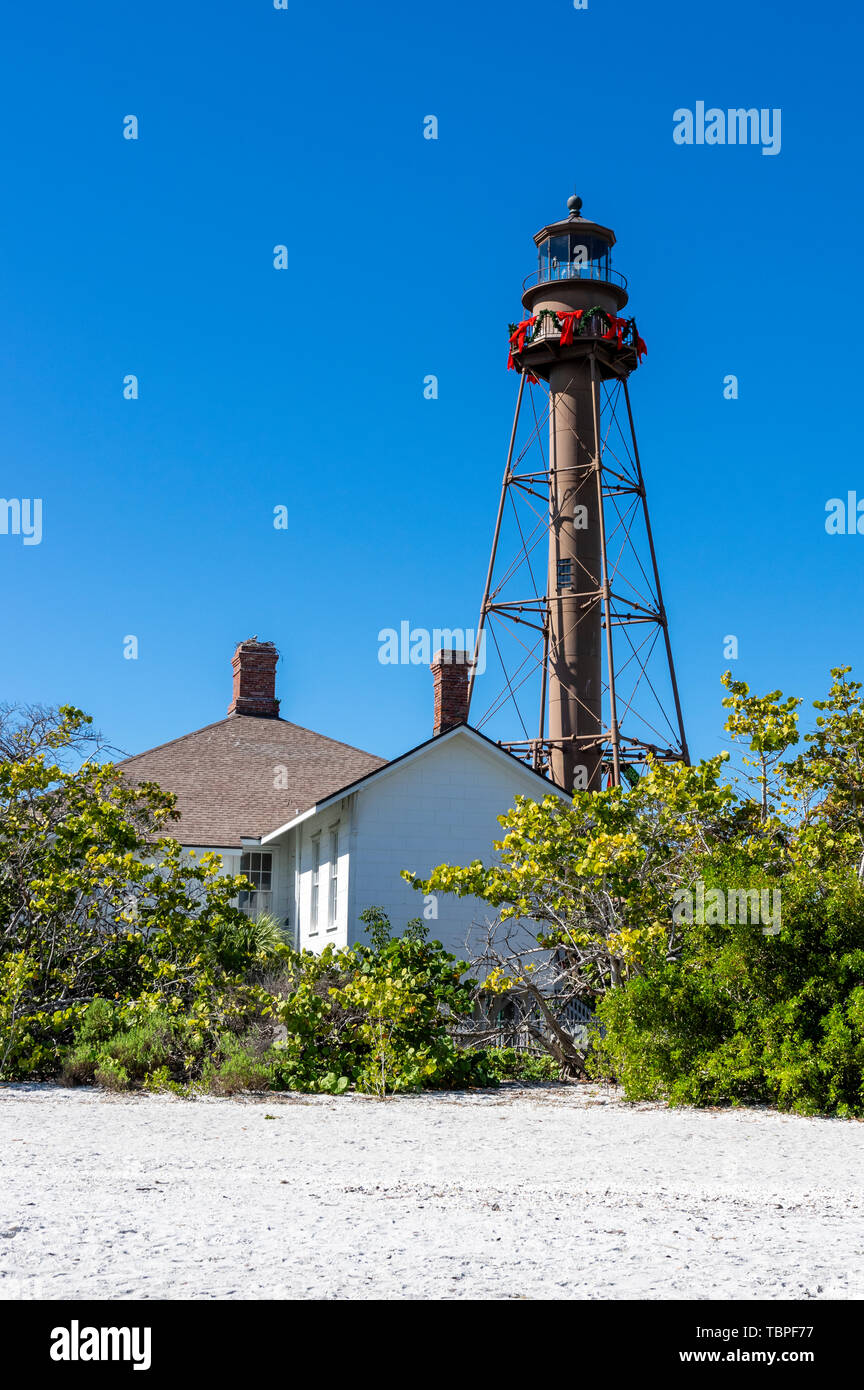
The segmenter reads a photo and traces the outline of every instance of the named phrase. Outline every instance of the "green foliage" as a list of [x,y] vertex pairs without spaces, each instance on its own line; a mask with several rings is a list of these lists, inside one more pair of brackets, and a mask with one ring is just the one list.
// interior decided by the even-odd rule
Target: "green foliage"
[[494,1084],[483,1056],[459,1048],[450,1035],[450,1023],[471,1009],[474,981],[464,979],[465,966],[428,937],[420,921],[409,923],[403,935],[393,938],[387,916],[379,909],[370,909],[362,915],[371,941],[340,952],[327,947],[318,957],[305,953],[295,956],[280,989],[281,999],[274,1012],[287,1031],[285,1039],[274,1045],[276,1075],[282,1088],[339,1093],[349,1086],[374,1094]]
[[276,1089],[273,1063],[268,1053],[256,1050],[254,1043],[226,1035],[221,1041],[221,1047],[209,1056],[203,1072],[204,1087],[215,1095],[227,1096],[244,1092],[261,1093]]
[[[193,857],[163,831],[175,814],[174,799],[152,784],[130,785],[114,765],[87,761],[69,768],[70,755],[87,737],[88,718],[66,706],[53,717],[11,719],[10,711],[0,712],[0,845],[0,1078],[55,1076],[79,1026],[95,1000],[117,1001],[117,1023],[122,1029],[149,1028],[154,1014],[168,1019],[183,1040],[181,1051],[191,1055],[224,1030],[239,1031],[268,1008],[269,1001],[252,977],[286,947],[267,941],[232,902],[246,885],[246,879],[223,876],[218,856]],[[139,1072],[115,1058],[112,1083]]]
[[758,826],[742,817],[740,834],[723,844],[708,845],[702,874],[706,883],[727,887],[773,883],[783,892],[780,933],[767,935],[758,924],[694,922],[681,924],[682,943],[675,955],[600,1002],[593,1070],[618,1077],[631,1099],[666,1098],[675,1104],[762,1102],[802,1114],[864,1115],[864,891],[859,857],[864,846],[864,712],[861,685],[847,679],[849,668],[834,668],[828,699],[814,702],[819,714],[814,731],[805,735],[805,750],[791,762],[782,759],[797,743],[797,700],[783,700],[780,692],[752,698],[745,683],[723,679],[732,696],[723,702],[732,712],[726,729],[748,742],[760,792]]
[[848,679],[849,667],[838,667],[831,670],[832,684],[826,699],[813,702],[818,714],[815,730],[805,735],[805,750],[792,762],[783,764],[784,789],[790,813],[794,813],[801,827],[800,840],[802,855],[807,857],[812,866],[841,863],[854,864],[862,878],[864,843],[864,701],[862,684]]
[[235,919],[220,931],[219,937],[222,948],[222,957],[226,964],[231,964],[237,970],[242,971],[250,960],[254,960],[260,968],[274,967],[284,958],[288,943],[283,926],[272,913],[262,913],[253,919],[242,915],[242,920]]
[[67,706],[59,711],[0,712],[0,1079],[62,1077],[69,1083],[152,1088],[208,1086],[220,1093],[288,1087],[339,1095],[351,1086],[379,1093],[486,1082],[486,1063],[459,1049],[447,1034],[450,1019],[472,1003],[461,965],[415,923],[395,940],[382,912],[367,913],[371,942],[348,951],[298,955],[288,947],[278,921],[266,915],[252,921],[234,906],[237,894],[250,886],[245,879],[223,875],[217,855],[194,857],[164,832],[175,815],[174,799],[152,784],[131,785],[113,764],[90,761],[89,719]]
[[371,946],[354,948],[355,969],[333,998],[345,1011],[359,1010],[357,1034],[366,1051],[355,1081],[358,1089],[383,1096],[390,1092],[420,1089],[425,1086],[448,1087],[472,1084],[482,1071],[482,1061],[457,1046],[447,1033],[446,1016],[465,1014],[471,1009],[473,981],[463,980],[465,965],[427,940],[427,931],[419,919],[411,920],[401,937],[391,937],[389,922],[380,909],[370,909],[360,915],[370,936]]
[[464,965],[428,939],[420,922],[410,924],[403,937],[392,937],[387,917],[375,908],[365,915],[372,942],[346,950],[327,949],[320,955],[279,951],[281,975],[270,979],[270,991],[251,1026],[243,1032],[224,1030],[215,1035],[162,1008],[138,1021],[123,1002],[97,998],[83,1012],[62,1063],[61,1078],[68,1084],[97,1084],[113,1089],[204,1089],[219,1095],[276,1090],[292,1090],[339,1095],[352,1088],[381,1096],[397,1092],[496,1084],[496,1073],[488,1054],[460,1049],[448,1033],[452,1021],[471,1004],[473,982],[463,979]]
[[810,888],[788,877],[784,886],[782,926],[778,936],[766,936],[758,924],[685,924],[686,944],[680,958],[607,995],[598,1008],[597,1050],[592,1061],[596,1073],[616,1076],[631,1100],[666,1098],[674,1104],[764,1103],[805,1114],[864,1115],[864,890],[848,875]]
[[198,1065],[203,1048],[203,1038],[196,1052],[189,1050],[189,1037],[176,1019],[164,1012],[155,1012],[140,1023],[123,1026],[124,1010],[103,1000],[96,1000],[85,1013],[77,1030],[73,1044],[64,1055],[60,1075],[66,1084],[98,1084],[115,1090],[138,1086],[161,1090],[178,1077],[189,1079]]
[[746,682],[734,680],[728,670],[722,677],[722,683],[730,693],[723,700],[723,706],[731,711],[725,726],[735,739],[746,739],[753,757],[743,757],[744,765],[758,769],[754,780],[760,791],[761,816],[764,821],[769,816],[772,775],[786,752],[798,742],[798,709],[802,701],[794,696],[784,700],[780,691],[775,691],[763,696],[752,696]]
[[498,909],[501,919],[528,919],[545,924],[539,943],[568,952],[579,966],[582,995],[593,999],[639,970],[642,961],[666,950],[674,891],[683,882],[695,880],[707,836],[723,840],[735,831],[734,792],[719,781],[726,754],[695,767],[654,763],[633,789],[614,787],[601,792],[575,791],[571,805],[549,795],[541,804],[518,796],[514,807],[499,819],[506,835],[494,844],[498,859],[487,867],[478,860],[466,867],[439,866],[425,881],[408,872],[403,876],[423,893],[442,892],[478,897]]
[[464,967],[435,942],[428,942],[420,923],[411,924],[403,937],[392,938],[386,915],[374,909],[365,915],[374,943],[340,951],[329,948],[320,955],[279,951],[281,974],[272,980],[256,1017],[245,1031],[209,1031],[166,1009],[156,1009],[141,1019],[125,1002],[97,998],[81,1013],[71,1046],[64,1053],[59,1074],[67,1084],[96,1084],[112,1089],[204,1089],[218,1095],[277,1090],[293,1090],[341,1095],[350,1087],[382,1096],[398,1092],[497,1084],[487,1054],[460,1049],[448,1033],[453,1018],[470,1004],[472,982],[463,980]]
[[[697,880],[707,842],[724,843],[737,834],[741,818],[732,789],[721,782],[725,753],[694,768],[653,763],[633,788],[614,787],[600,792],[576,791],[570,804],[551,794],[540,803],[518,796],[514,807],[499,819],[505,834],[494,846],[498,856],[489,866],[477,861],[465,867],[440,866],[424,881],[407,872],[404,876],[422,893],[448,892],[481,899],[497,910],[502,927],[476,963],[485,991],[528,1001],[544,1024],[529,1028],[536,1041],[547,1047],[565,1076],[583,1076],[587,1047],[572,1035],[567,1012],[574,999],[590,1006],[607,992],[637,977],[680,947],[672,917],[676,889]],[[508,924],[528,920],[542,925],[536,938],[508,930]]]
[[[152,785],[131,787],[111,764],[71,761],[91,737],[79,710],[30,713],[16,724],[0,711],[0,1079],[52,1077],[110,1088],[209,1089],[219,1094],[289,1089],[338,1095],[352,1087],[374,1095],[591,1073],[620,1080],[631,1099],[662,1098],[677,1104],[766,1103],[803,1113],[864,1114],[864,690],[839,666],[813,729],[799,744],[797,699],[752,695],[747,684],[724,677],[729,734],[746,747],[757,796],[723,780],[724,754],[694,767],[652,764],[633,786],[535,803],[521,797],[503,819],[493,863],[438,867],[425,881],[405,875],[419,890],[477,897],[496,909],[505,937],[492,939],[477,962],[479,982],[415,920],[396,938],[380,909],[364,913],[368,943],[314,955],[292,951],[274,919],[249,920],[233,905],[246,880],[225,877],[216,856],[193,858],[164,832],[174,814],[173,799]],[[453,1026],[471,1013],[480,992],[498,996],[549,1058],[457,1046]],[[681,893],[698,885],[726,896],[731,889],[781,891],[779,931],[702,912],[677,914]],[[588,1045],[569,1026],[580,1000],[597,1010]]]
[[547,1055],[536,1055],[510,1047],[504,1048],[490,1048],[484,1053],[492,1073],[499,1081],[514,1080],[531,1082],[552,1081],[558,1079],[559,1069],[554,1059]]
[[[571,806],[549,797],[540,806],[521,798],[501,820],[505,833],[491,865],[439,866],[426,881],[405,875],[420,891],[475,895],[497,909],[501,920],[531,919],[542,926],[524,945],[505,935],[484,949],[485,991],[530,1001],[544,1021],[531,1032],[564,1068],[618,1079],[631,1099],[666,1098],[675,1103],[763,1102],[806,1113],[864,1115],[864,689],[838,666],[827,699],[815,702],[818,718],[799,753],[799,700],[776,691],[754,696],[746,683],[725,675],[727,732],[747,749],[744,762],[757,795],[721,780],[722,757],[689,768],[651,764],[635,786],[574,795]],[[783,898],[780,923],[726,921],[727,913],[678,914],[680,900],[699,886],[727,901],[731,890],[769,892]],[[567,1042],[566,1010],[574,998],[596,1009],[596,1025],[587,1046]]]

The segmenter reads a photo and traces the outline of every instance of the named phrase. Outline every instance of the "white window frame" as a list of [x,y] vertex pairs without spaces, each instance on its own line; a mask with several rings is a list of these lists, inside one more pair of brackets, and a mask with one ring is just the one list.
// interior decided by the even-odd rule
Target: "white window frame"
[[330,857],[328,891],[328,930],[335,930],[338,925],[338,915],[339,899],[338,886],[339,864],[339,823],[330,828]]
[[317,934],[318,928],[320,897],[321,841],[321,833],[312,836],[312,869],[310,885],[310,934]]
[[[237,901],[240,908],[247,915],[254,918],[264,913],[272,911],[274,874],[274,856],[272,852],[255,849],[244,851],[241,855],[239,872],[254,884],[253,890],[241,892]],[[243,860],[253,861],[254,868],[252,863],[243,868]],[[263,888],[265,876],[269,882],[269,887]]]

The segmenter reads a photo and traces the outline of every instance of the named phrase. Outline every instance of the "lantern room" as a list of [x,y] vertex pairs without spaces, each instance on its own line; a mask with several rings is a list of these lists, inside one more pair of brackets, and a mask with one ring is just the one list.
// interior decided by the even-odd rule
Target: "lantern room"
[[611,246],[601,238],[581,232],[566,231],[546,236],[539,246],[539,280],[545,281],[574,278],[609,280]]
[[[613,230],[582,218],[582,198],[572,197],[568,200],[569,216],[566,220],[546,226],[534,238],[538,251],[538,269],[523,283],[523,304],[532,312],[545,298],[545,288],[552,285],[573,286],[579,282],[591,282],[609,297],[609,308],[618,311],[628,302],[626,278],[611,266],[611,252],[616,240]],[[581,307],[581,294],[575,307]],[[605,298],[599,301],[606,307]]]

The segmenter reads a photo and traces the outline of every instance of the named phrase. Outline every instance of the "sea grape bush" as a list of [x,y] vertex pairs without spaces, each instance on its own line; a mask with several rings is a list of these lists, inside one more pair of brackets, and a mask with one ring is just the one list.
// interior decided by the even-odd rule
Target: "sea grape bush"
[[464,965],[428,939],[420,922],[410,924],[404,936],[392,938],[386,916],[377,909],[363,915],[374,927],[374,942],[339,951],[330,946],[319,955],[282,949],[257,971],[267,979],[257,985],[266,1004],[245,1030],[223,1031],[207,1039],[200,1031],[191,1038],[174,1017],[157,1011],[140,1024],[106,1000],[97,1000],[86,1010],[62,1063],[61,1077],[70,1083],[94,1083],[116,1090],[132,1086],[193,1091],[197,1086],[224,1096],[242,1091],[290,1090],[339,1094],[350,1088],[383,1096],[397,1092],[496,1084],[496,1072],[484,1054],[458,1048],[447,1031],[454,1014],[470,1004],[473,981],[464,980]]
[[593,1074],[619,1079],[631,1100],[667,1099],[676,1104],[767,1103],[803,1114],[831,1113],[846,1116],[864,1114],[864,892],[849,873],[822,877],[818,888],[791,872],[784,888],[782,928],[777,936],[767,936],[755,924],[685,924],[680,954],[631,981],[624,989],[608,992],[597,1009],[596,1049],[590,1063]]
[[[630,1099],[658,1098],[677,1103],[765,1102],[804,1113],[864,1114],[864,710],[861,686],[840,666],[802,744],[797,700],[777,691],[755,697],[745,682],[723,676],[728,733],[745,751],[741,778],[724,778],[725,753],[691,768],[653,763],[632,787],[575,793],[571,805],[549,796],[540,804],[521,798],[504,817],[495,863],[439,867],[426,879],[405,875],[421,891],[476,896],[494,907],[497,919],[473,965],[482,991],[529,1000],[534,1011],[526,1026],[567,1074],[617,1079]],[[768,935],[758,922],[714,921],[709,911],[688,920],[674,910],[681,891],[777,890],[783,898],[778,932]],[[587,1038],[575,1038],[565,1015],[574,1000],[591,1007],[596,1021]],[[541,923],[539,934],[514,931],[526,918]]]
[[226,1030],[239,1031],[269,1004],[250,976],[255,966],[263,964],[267,954],[248,934],[248,923],[232,902],[246,880],[222,876],[216,856],[192,857],[164,832],[176,815],[173,798],[152,784],[128,785],[115,765],[86,759],[76,767],[74,754],[87,746],[89,720],[78,709],[63,707],[52,720],[44,711],[0,714],[0,1078],[56,1076],[64,1054],[94,1001],[110,1000],[118,1028],[133,1029],[159,1014],[183,1037],[190,1055]]
[[458,1048],[448,1033],[450,1021],[471,1005],[472,989],[464,968],[415,923],[394,939],[385,916],[375,909],[365,915],[371,941],[348,950],[298,954],[289,948],[274,920],[251,921],[235,905],[237,893],[250,886],[243,877],[224,876],[217,856],[192,857],[166,831],[176,817],[174,798],[152,784],[129,785],[115,765],[95,760],[89,719],[73,706],[57,710],[0,711],[0,1080],[55,1078],[116,1088],[207,1086],[220,1093],[276,1087],[339,1093],[350,1086],[378,1093],[493,1081],[484,1058]]

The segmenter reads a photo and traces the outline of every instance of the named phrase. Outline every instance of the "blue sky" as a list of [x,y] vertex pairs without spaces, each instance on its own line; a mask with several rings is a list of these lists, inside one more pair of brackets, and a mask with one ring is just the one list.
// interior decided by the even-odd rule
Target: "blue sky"
[[[506,367],[506,323],[518,316],[521,281],[535,266],[532,237],[577,187],[588,214],[611,226],[649,357],[633,382],[633,399],[690,741],[699,756],[722,747],[723,636],[739,636],[738,677],[814,699],[833,663],[864,667],[861,613],[864,536],[826,536],[825,501],[864,486],[857,408],[861,302],[860,11],[834,3],[635,4],[635,0],[566,0],[436,5],[219,3],[62,4],[52,0],[4,16],[0,160],[5,210],[0,236],[0,496],[43,498],[45,534],[37,547],[0,534],[2,698],[81,704],[116,745],[135,752],[224,716],[234,643],[254,633],[280,646],[283,716],[389,757],[429,736],[432,681],[427,670],[378,664],[379,629],[475,625],[516,387]],[[782,109],[782,150],[674,145],[672,112],[702,100],[710,106]],[[725,375],[739,376],[740,399],[723,400]],[[126,114],[139,117],[139,140],[121,138]],[[139,400],[122,399],[126,374],[139,376]],[[423,400],[425,375],[439,376],[439,400]],[[273,270],[274,245],[288,246],[289,270]],[[439,140],[423,140],[425,115],[439,117]],[[139,660],[123,659],[125,635],[139,637]],[[288,506],[288,530],[273,529],[273,508]]]

